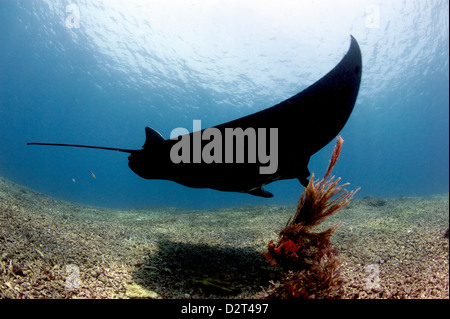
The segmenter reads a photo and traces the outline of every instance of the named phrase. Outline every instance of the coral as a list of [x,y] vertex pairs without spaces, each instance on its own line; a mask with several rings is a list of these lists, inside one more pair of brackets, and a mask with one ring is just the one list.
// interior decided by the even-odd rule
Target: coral
[[336,297],[342,281],[339,277],[339,267],[342,262],[337,251],[330,242],[330,238],[339,226],[335,225],[321,232],[313,232],[314,228],[320,224],[326,219],[347,205],[359,189],[349,192],[342,188],[350,183],[339,185],[340,178],[336,179],[330,175],[339,157],[343,141],[342,137],[338,137],[328,168],[323,178],[319,181],[314,181],[314,173],[300,198],[296,212],[292,219],[288,220],[286,227],[280,233],[280,239],[276,245],[272,240],[268,245],[268,251],[262,255],[271,265],[281,267],[288,272],[277,288],[272,290],[272,296],[284,298],[325,298]]

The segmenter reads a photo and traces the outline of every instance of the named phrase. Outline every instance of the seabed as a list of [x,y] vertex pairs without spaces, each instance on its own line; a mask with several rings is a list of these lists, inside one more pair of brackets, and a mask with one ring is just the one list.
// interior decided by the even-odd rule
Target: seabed
[[[249,206],[209,210],[185,210],[171,207],[128,210],[98,208],[79,205],[55,199],[18,185],[0,177],[0,298],[191,298],[196,299],[229,298],[263,298],[270,281],[277,281],[280,274],[278,269],[270,266],[259,254],[267,250],[267,243],[271,240],[277,241],[279,232],[295,212],[296,206]],[[407,197],[383,199],[371,197],[353,200],[351,204],[324,222],[322,229],[337,223],[342,224],[331,240],[345,261],[339,269],[344,282],[342,298],[385,299],[428,298],[449,299],[449,241],[444,235],[449,226],[449,194],[421,197]]]

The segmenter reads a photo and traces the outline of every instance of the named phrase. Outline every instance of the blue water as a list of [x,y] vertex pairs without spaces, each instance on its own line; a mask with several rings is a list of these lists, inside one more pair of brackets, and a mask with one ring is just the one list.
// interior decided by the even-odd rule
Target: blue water
[[[171,206],[204,208],[250,204],[295,204],[302,190],[297,180],[275,182],[265,188],[276,195],[271,199],[256,198],[250,195],[188,188],[169,181],[143,180],[127,167],[127,154],[97,150],[28,146],[25,142],[47,142],[85,144],[140,149],[144,142],[144,126],[154,127],[168,138],[173,128],[182,127],[192,130],[192,120],[201,119],[203,128],[237,118],[271,106],[295,94],[317,80],[336,65],[348,49],[350,33],[359,41],[363,57],[363,77],[359,96],[353,113],[341,134],[345,140],[341,156],[334,173],[350,183],[352,188],[361,187],[360,197],[369,195],[383,197],[424,195],[449,192],[449,1],[443,1],[320,1],[269,1],[265,2],[225,1],[204,2],[158,1],[68,1],[0,0],[0,176],[57,198],[90,205],[113,207]],[[310,158],[309,170],[320,176],[324,173],[335,141]]]

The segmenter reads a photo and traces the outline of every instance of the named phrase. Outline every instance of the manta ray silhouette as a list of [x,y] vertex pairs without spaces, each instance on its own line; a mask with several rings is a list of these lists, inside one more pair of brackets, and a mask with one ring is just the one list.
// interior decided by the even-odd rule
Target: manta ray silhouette
[[[216,190],[248,193],[256,196],[269,197],[274,195],[262,188],[266,184],[279,180],[297,178],[303,186],[307,186],[309,173],[307,167],[310,157],[334,139],[344,126],[353,110],[360,86],[362,67],[361,51],[357,42],[351,35],[351,44],[349,50],[337,66],[319,80],[301,92],[274,106],[261,111],[214,127],[221,133],[225,133],[227,128],[255,129],[257,139],[263,129],[277,128],[277,170],[269,174],[261,174],[259,169],[266,164],[257,159],[255,162],[247,161],[231,163],[222,161],[207,163],[203,162],[174,163],[170,155],[172,147],[180,141],[173,139],[165,139],[155,130],[145,127],[146,139],[142,149],[136,150],[106,147],[70,144],[42,143],[26,143],[30,145],[44,145],[78,147],[111,150],[129,153],[129,168],[142,178],[170,180],[189,187],[198,188],[211,188]],[[192,140],[197,132],[184,135]],[[222,150],[226,151],[224,141],[216,145],[222,145]],[[202,148],[209,141],[201,140]],[[193,147],[191,142],[191,156]]]

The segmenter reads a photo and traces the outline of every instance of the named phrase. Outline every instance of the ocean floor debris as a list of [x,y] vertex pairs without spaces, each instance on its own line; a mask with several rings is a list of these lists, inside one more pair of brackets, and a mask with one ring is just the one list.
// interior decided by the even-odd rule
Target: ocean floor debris
[[126,285],[126,296],[132,299],[159,299],[161,298],[159,294],[153,291],[147,289],[140,285],[135,283],[131,283]]
[[[267,249],[267,242],[275,239],[296,206],[251,206],[206,210],[190,210],[174,208],[124,209],[108,209],[84,206],[58,200],[13,183],[0,177],[0,298],[137,298],[129,290],[135,284],[164,298],[224,298],[215,292],[205,291],[194,281],[211,277],[228,283],[232,292],[225,298],[259,298],[270,281],[276,283],[280,273],[259,256]],[[349,205],[323,223],[324,229],[340,222],[343,226],[332,236],[332,242],[344,260],[340,274],[343,281],[342,298],[382,299],[387,298],[449,298],[449,240],[442,237],[449,224],[449,194],[421,197],[386,198],[383,206],[372,206],[362,199],[353,199]],[[69,285],[71,276],[78,277],[78,285]],[[379,276],[379,282],[368,280],[375,275]],[[78,272],[67,272],[76,268]]]

